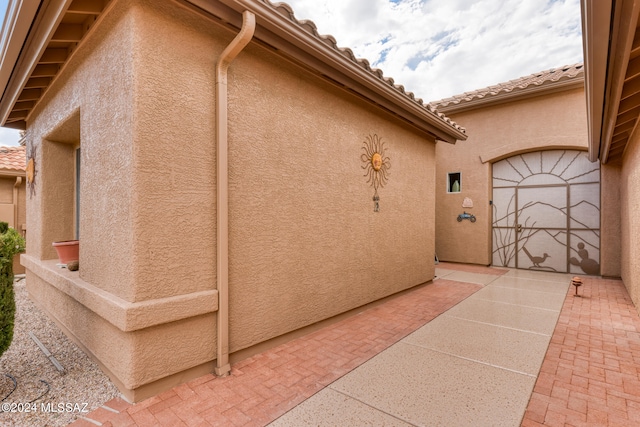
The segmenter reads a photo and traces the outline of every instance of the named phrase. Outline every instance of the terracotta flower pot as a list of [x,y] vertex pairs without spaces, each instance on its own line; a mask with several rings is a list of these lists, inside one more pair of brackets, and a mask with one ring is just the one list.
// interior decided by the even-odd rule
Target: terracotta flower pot
[[52,245],[56,250],[61,264],[66,264],[72,261],[77,261],[79,258],[79,240],[70,240],[68,241],[53,242]]

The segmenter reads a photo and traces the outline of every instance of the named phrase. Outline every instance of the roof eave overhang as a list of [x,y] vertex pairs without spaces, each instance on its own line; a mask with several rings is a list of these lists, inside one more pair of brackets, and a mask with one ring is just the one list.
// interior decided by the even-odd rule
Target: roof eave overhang
[[586,89],[589,136],[589,159],[594,162],[599,158],[602,164],[608,163],[614,130],[616,124],[631,51],[636,31],[640,6],[640,0],[619,0],[614,3],[610,0],[581,0],[583,33],[583,40],[586,74]]
[[[413,94],[404,93],[404,88],[393,86],[392,82],[384,80],[316,37],[278,12],[274,7],[257,0],[183,0],[237,28],[241,28],[241,14],[245,9],[256,13],[259,25],[255,38],[283,53],[305,67],[342,86],[346,90],[358,95],[399,117],[417,129],[430,135],[435,139],[453,143],[467,138],[466,134],[443,115],[431,110],[427,105],[413,98]],[[6,82],[0,82],[3,93],[0,103],[0,124],[23,129],[27,123],[21,122],[6,123],[9,115],[21,92],[72,0],[44,0],[47,5],[31,13],[17,14],[13,19],[20,21],[20,28],[27,28],[26,32],[8,34],[0,49],[4,48],[4,43],[14,53],[10,63],[14,64]],[[30,3],[26,0],[12,0],[11,5],[22,2]]]
[[[410,123],[418,129],[431,135],[437,140],[454,143],[458,140],[467,140],[467,135],[449,123],[435,112],[431,111],[407,94],[365,69],[317,37],[313,36],[300,26],[295,24],[288,18],[280,14],[275,8],[260,1],[250,0],[219,0],[237,13],[237,17],[226,16],[227,20],[239,28],[240,24],[240,14],[246,9],[256,14],[258,26],[254,37],[285,54],[299,63],[341,86],[345,89],[365,98]],[[209,13],[215,14],[219,8],[211,0],[186,0]]]
[[459,103],[451,103],[446,106],[437,105],[437,110],[446,114],[452,114],[464,112],[476,109],[508,103],[568,90],[576,89],[584,86],[584,79],[577,77],[572,77],[552,82],[547,82],[538,86],[532,86],[522,89],[515,89],[509,92],[502,92],[498,94],[463,101]]
[[7,91],[12,76],[33,22],[38,11],[41,1],[33,0],[16,0],[9,1],[0,36],[0,65],[0,94],[2,94],[2,98],[0,98],[0,123],[4,125],[15,100],[9,100],[12,91]]
[[[31,1],[38,6],[35,11],[29,9],[28,14],[26,8],[24,14],[19,14],[14,18],[15,28],[27,28],[27,33],[21,32],[2,40],[2,50],[6,44],[8,49],[12,46],[11,51],[21,44],[19,55],[11,58],[11,62],[3,62],[3,67],[9,64],[13,64],[12,71],[6,82],[0,80],[2,95],[0,102],[0,125],[5,126],[12,109],[44,50],[47,44],[63,17],[65,11],[73,0],[46,0],[46,7],[39,8],[41,1]],[[15,10],[14,5],[18,3],[29,3],[29,0],[12,0],[9,5],[9,11]],[[25,123],[13,122],[11,126],[18,129],[24,129]]]
[[612,0],[581,0],[582,20],[583,53],[585,66],[585,93],[587,106],[589,161],[596,162],[600,156],[604,101],[609,43],[610,34],[609,34]]

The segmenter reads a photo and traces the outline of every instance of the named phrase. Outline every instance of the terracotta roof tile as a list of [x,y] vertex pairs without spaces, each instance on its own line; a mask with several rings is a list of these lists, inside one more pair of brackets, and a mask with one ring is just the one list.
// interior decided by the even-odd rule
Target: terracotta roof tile
[[26,171],[26,151],[24,146],[13,147],[5,146],[0,146],[0,169],[9,170],[22,171]]
[[430,105],[435,108],[449,108],[472,101],[492,97],[496,97],[500,95],[524,91],[558,82],[584,78],[584,73],[583,62],[539,72],[523,77],[494,85],[484,88],[436,101],[431,102]]
[[309,20],[298,20],[295,16],[294,12],[291,6],[286,3],[279,2],[273,3],[269,0],[260,0],[275,9],[279,14],[287,18],[292,22],[339,53],[379,79],[425,109],[430,114],[434,115],[457,130],[464,133],[466,131],[464,127],[460,126],[442,113],[438,113],[434,107],[420,98],[416,98],[414,92],[406,91],[403,85],[396,84],[393,78],[384,76],[383,71],[377,68],[372,68],[368,60],[363,58],[357,58],[350,48],[342,48],[338,47],[336,39],[330,35],[320,35],[314,22]]

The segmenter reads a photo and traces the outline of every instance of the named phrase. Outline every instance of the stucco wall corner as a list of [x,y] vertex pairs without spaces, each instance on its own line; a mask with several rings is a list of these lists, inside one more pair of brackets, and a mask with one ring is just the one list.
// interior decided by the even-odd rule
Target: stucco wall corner
[[[587,133],[583,88],[570,87],[566,90],[538,94],[532,98],[506,100],[502,103],[489,104],[481,108],[449,113],[452,120],[465,126],[469,137],[466,141],[455,144],[437,144],[436,211],[436,251],[440,260],[487,265],[492,263],[492,238],[493,207],[488,202],[493,199],[492,170],[494,163],[512,156],[543,150],[587,150]],[[448,173],[461,173],[461,193],[450,193],[447,188],[447,177]],[[458,223],[455,218],[465,211],[476,216],[477,222],[472,225],[466,221]],[[467,196],[474,202],[473,208],[463,208],[462,203]]]

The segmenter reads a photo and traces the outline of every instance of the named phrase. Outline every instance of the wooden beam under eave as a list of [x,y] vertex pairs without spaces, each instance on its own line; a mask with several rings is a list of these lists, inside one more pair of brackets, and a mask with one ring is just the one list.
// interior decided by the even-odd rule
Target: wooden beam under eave
[[622,153],[614,153],[613,156],[609,156],[609,160],[607,163],[607,164],[612,165],[616,165],[621,166],[622,164]]
[[625,99],[630,97],[640,92],[640,76],[625,81],[621,95],[621,99]]
[[23,101],[36,101],[41,97],[42,93],[42,89],[24,89],[19,96],[17,102]]
[[640,57],[633,59],[629,61],[625,75],[625,81],[632,79],[636,77],[640,76]]
[[65,62],[68,56],[67,49],[59,48],[47,48],[44,52],[38,62],[38,64],[61,64]]
[[49,77],[31,77],[27,82],[24,89],[41,88],[47,88],[50,83],[52,79]]
[[20,102],[16,102],[13,107],[12,111],[21,111],[19,110],[26,111],[30,111],[35,105],[35,101],[24,101]]
[[624,138],[621,139],[615,142],[616,143],[612,142],[612,143],[609,147],[609,153],[610,153],[620,146],[626,146],[628,141],[628,135],[625,135]]
[[12,111],[9,115],[7,119],[9,121],[15,121],[22,120],[26,119],[27,113],[28,112],[22,111]]
[[628,122],[621,124],[616,125],[615,129],[614,127],[613,138],[615,139],[616,136],[621,134],[624,133],[629,133],[635,126],[636,121],[628,121]]
[[640,106],[640,93],[638,93],[620,101],[618,111],[618,115],[619,115],[632,110]]
[[611,138],[611,144],[613,144],[620,141],[628,139],[629,135],[628,131],[627,133],[620,133]]
[[12,121],[7,121],[2,127],[20,130],[26,130],[26,121],[24,120],[17,120],[17,121],[10,122]]
[[614,146],[609,147],[609,152],[608,150],[607,157],[609,158],[612,152],[613,153],[622,153],[626,147],[627,143],[626,139],[625,141],[622,141],[622,143]]
[[627,144],[625,143],[626,144],[619,145],[615,147],[612,147],[609,152],[609,156],[610,158],[618,156],[620,156],[624,153]]
[[57,73],[59,69],[59,65],[55,64],[38,64],[35,68],[31,75],[33,77],[54,77]]
[[101,13],[105,5],[105,1],[93,0],[74,0],[71,4],[67,10],[67,13],[84,14],[90,14],[97,15]]
[[637,27],[635,33],[633,42],[632,47],[630,53],[630,58],[635,58],[639,56],[640,56],[640,27]]
[[84,34],[84,30],[82,24],[69,24],[61,23],[56,30],[53,35],[51,39],[52,42],[71,42],[69,43],[79,42],[82,38]]
[[616,143],[611,145],[610,152],[616,152],[623,151],[626,146],[628,142],[628,139],[624,139],[626,140],[616,142]]
[[622,114],[619,114],[616,118],[616,126],[630,121],[635,121],[640,115],[640,104],[639,106]]

